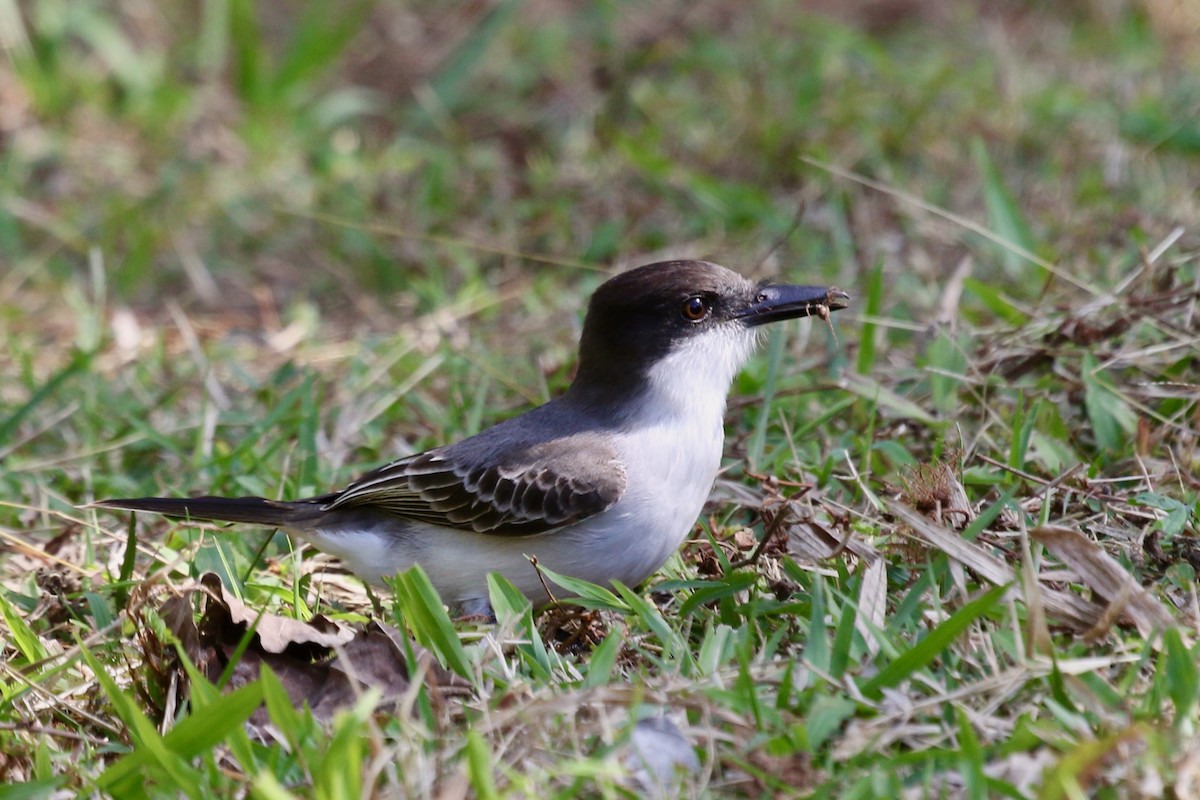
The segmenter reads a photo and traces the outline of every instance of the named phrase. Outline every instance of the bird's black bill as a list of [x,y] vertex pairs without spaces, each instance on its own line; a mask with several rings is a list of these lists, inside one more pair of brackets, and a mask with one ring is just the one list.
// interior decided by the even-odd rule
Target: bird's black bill
[[754,301],[736,316],[749,327],[787,319],[809,316],[827,317],[830,312],[848,307],[849,296],[846,292],[830,287],[785,285],[765,285],[760,287]]

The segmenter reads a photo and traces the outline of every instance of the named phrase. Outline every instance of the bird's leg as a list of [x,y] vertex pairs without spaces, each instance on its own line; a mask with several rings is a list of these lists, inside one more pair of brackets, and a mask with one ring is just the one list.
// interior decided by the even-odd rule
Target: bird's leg
[[364,583],[364,588],[368,598],[372,606],[373,611],[377,618],[383,619],[384,615],[381,602],[372,590],[369,584]]

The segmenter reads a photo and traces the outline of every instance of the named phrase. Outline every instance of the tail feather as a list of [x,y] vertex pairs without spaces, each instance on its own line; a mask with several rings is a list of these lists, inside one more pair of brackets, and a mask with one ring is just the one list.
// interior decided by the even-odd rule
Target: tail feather
[[163,498],[153,497],[103,500],[92,503],[91,507],[158,513],[166,516],[211,521],[250,523],[274,526],[286,526],[319,511],[319,506],[303,503],[287,503],[259,497],[244,497],[236,498],[203,496],[188,498]]

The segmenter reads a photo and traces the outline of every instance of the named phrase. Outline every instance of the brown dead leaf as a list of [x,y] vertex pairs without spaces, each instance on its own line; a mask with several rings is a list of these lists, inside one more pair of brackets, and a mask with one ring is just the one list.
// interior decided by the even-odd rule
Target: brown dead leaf
[[188,658],[205,674],[210,674],[211,666],[208,662],[210,653],[201,646],[200,634],[194,619],[190,592],[170,597],[159,607],[159,613],[168,629],[174,633]]
[[799,556],[810,562],[817,563],[841,556],[847,552],[868,563],[873,563],[880,558],[880,553],[876,548],[848,528],[845,529],[844,538],[839,538],[837,533],[814,519],[810,519],[787,526],[788,552],[795,556]]
[[[813,488],[811,484],[783,480],[773,475],[765,475],[749,472],[751,476],[759,480],[762,498],[759,508],[764,524],[764,533],[761,542],[754,542],[750,548],[741,547],[741,543],[755,538],[749,530],[739,540],[739,534],[734,534],[734,541],[739,550],[753,549],[750,555],[731,560],[731,567],[736,568],[758,564],[764,554],[776,554],[785,550],[778,535],[784,531],[790,520],[811,517],[811,508],[802,506],[797,502]],[[783,487],[799,490],[785,495]]]
[[245,627],[254,626],[259,644],[264,651],[270,653],[282,653],[290,647],[305,648],[309,647],[328,648],[350,642],[355,636],[353,631],[337,624],[323,615],[317,615],[307,623],[288,617],[263,613],[249,608],[237,598],[226,593],[219,577],[211,572],[201,576],[200,583],[210,594],[210,598],[217,603],[206,608],[205,619],[211,623],[239,625]]
[[[430,696],[439,705],[447,695],[464,693],[464,681],[441,668],[429,653],[391,626],[373,620],[362,630],[337,624],[320,614],[308,622],[252,610],[225,591],[218,576],[207,572],[199,581],[204,591],[195,588],[165,601],[159,612],[188,655],[213,682],[226,671],[248,629],[253,629],[252,639],[232,668],[227,688],[232,690],[259,678],[263,665],[274,671],[296,707],[307,705],[318,719],[331,720],[336,711],[353,704],[367,687],[378,689],[382,693],[381,705],[395,704],[408,690],[414,678],[424,680],[431,689]],[[198,594],[205,599],[199,623],[193,619],[193,598]],[[260,709],[251,717],[251,724],[264,725],[270,723],[265,709]],[[409,663],[408,654],[414,655],[417,663]]]
[[708,541],[702,541],[687,547],[683,551],[683,558],[688,562],[694,564],[698,574],[704,577],[717,578],[723,576],[723,568],[714,548]]
[[1079,532],[1068,528],[1046,526],[1031,530],[1031,537],[1042,544],[1061,561],[1077,573],[1093,592],[1108,601],[1108,605],[1090,621],[1089,634],[1094,638],[1104,635],[1115,621],[1123,616],[1131,620],[1143,636],[1148,636],[1154,631],[1174,624],[1174,617],[1164,604],[1139,585],[1130,573],[1098,545]]
[[732,541],[739,551],[746,551],[753,550],[759,543],[753,531],[747,528],[743,528],[733,532]]
[[[781,497],[778,502],[771,502],[768,490],[768,502],[764,503],[764,519],[768,520],[768,530],[785,530],[787,538],[786,552],[815,563],[842,556],[846,552],[868,563],[873,563],[880,558],[879,552],[869,543],[853,532],[846,519],[819,520],[813,506],[794,502],[800,495]],[[764,489],[770,486],[764,482]],[[833,529],[827,522],[833,523]]]

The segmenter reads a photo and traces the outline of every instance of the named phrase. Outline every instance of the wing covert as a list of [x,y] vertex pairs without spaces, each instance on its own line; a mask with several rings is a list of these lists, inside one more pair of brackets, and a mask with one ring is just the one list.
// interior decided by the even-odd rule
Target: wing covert
[[458,452],[459,446],[440,448],[405,458],[365,474],[327,502],[325,510],[369,506],[407,519],[494,535],[534,535],[588,518],[613,506],[625,491],[626,470],[611,447],[577,436],[509,449],[505,454]]

